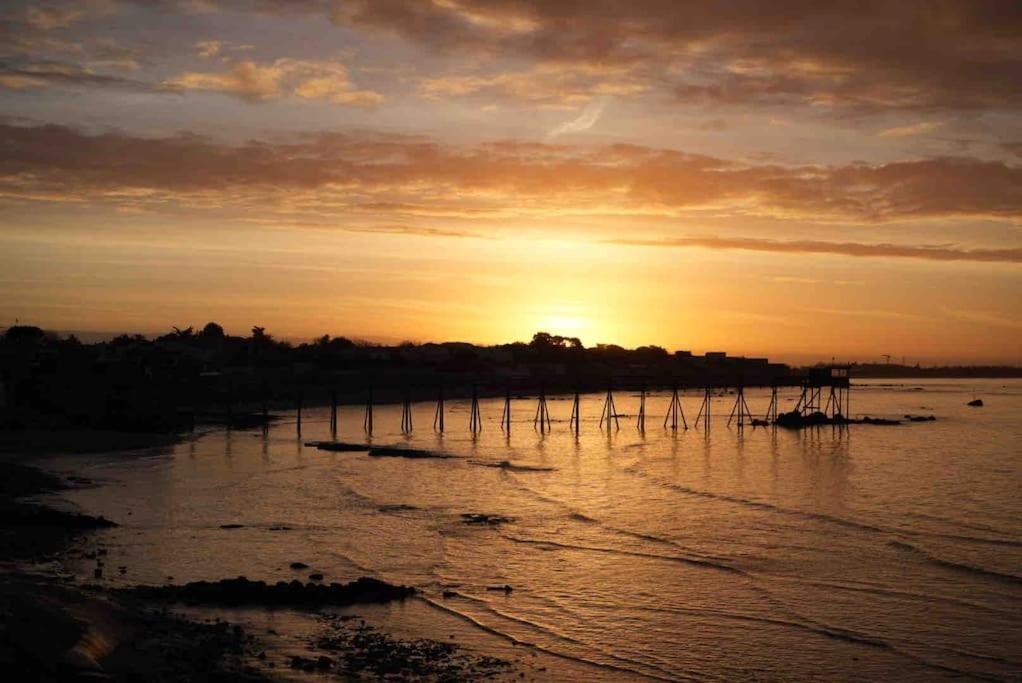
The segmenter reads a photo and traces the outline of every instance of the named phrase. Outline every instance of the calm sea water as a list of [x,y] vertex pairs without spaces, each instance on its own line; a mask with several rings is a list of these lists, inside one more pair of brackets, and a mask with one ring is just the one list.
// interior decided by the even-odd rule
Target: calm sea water
[[[245,576],[273,581],[322,570],[330,582],[371,575],[421,588],[425,600],[368,611],[379,621],[403,634],[456,638],[485,650],[517,642],[516,652],[548,660],[539,677],[647,678],[707,680],[931,680],[956,677],[999,680],[1022,678],[1022,382],[1008,380],[859,383],[852,394],[852,413],[873,415],[934,414],[936,422],[791,431],[725,427],[734,396],[717,397],[710,434],[694,429],[673,434],[660,428],[669,396],[650,396],[646,434],[635,430],[636,395],[617,393],[620,431],[599,431],[602,396],[584,396],[582,434],[577,441],[568,429],[570,399],[548,400],[555,421],[550,435],[533,430],[534,401],[515,401],[511,437],[499,431],[502,400],[481,401],[485,428],[475,440],[468,433],[468,403],[448,402],[446,435],[431,431],[433,405],[416,405],[413,435],[401,436],[399,407],[377,407],[375,444],[410,444],[459,456],[444,460],[372,458],[363,453],[330,453],[302,447],[302,440],[328,438],[326,410],[307,412],[301,441],[291,416],[267,431],[210,432],[166,451],[54,459],[53,468],[95,478],[103,485],[65,495],[83,509],[122,523],[99,537],[111,549],[108,565],[129,567],[109,582],[152,583]],[[343,408],[338,439],[362,441],[360,408]],[[462,513],[498,514],[514,519],[497,527],[464,524]],[[691,426],[701,399],[693,393],[682,400]],[[767,394],[749,391],[753,412],[766,410]],[[987,403],[982,409],[964,405],[976,395]],[[313,570],[291,571],[293,561],[307,562]],[[488,466],[506,460],[519,467],[507,470]],[[487,590],[508,584],[514,592]]]

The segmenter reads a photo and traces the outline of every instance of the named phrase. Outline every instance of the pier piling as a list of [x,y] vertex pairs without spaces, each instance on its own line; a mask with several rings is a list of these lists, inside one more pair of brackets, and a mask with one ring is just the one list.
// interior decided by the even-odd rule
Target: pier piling
[[744,396],[744,385],[740,383],[737,389],[737,393],[736,400],[730,415],[727,425],[730,426],[733,420],[737,417],[737,425],[740,430],[744,428],[745,420],[751,420],[751,414]]
[[711,387],[707,386],[704,389],[704,394],[703,401],[695,422],[695,426],[698,427],[701,419],[702,419],[704,425],[704,429],[708,432],[710,428],[712,391]]
[[509,386],[506,390],[504,406],[502,411],[501,426],[502,431],[506,431],[509,436],[511,432],[511,419],[512,415],[511,408],[511,391]]
[[366,401],[363,427],[366,434],[371,437],[373,433],[373,413],[374,399],[372,386],[370,386],[368,390],[367,401]]
[[614,403],[613,392],[612,385],[609,384],[601,415],[600,426],[602,430],[605,420],[609,432],[612,420],[616,429],[620,429],[619,420]]
[[679,426],[679,417],[684,430],[688,430],[687,422],[682,407],[680,399],[678,386],[676,383],[672,389],[672,397],[664,422],[665,430],[669,424],[671,431],[676,432]]
[[573,430],[575,437],[578,438],[580,433],[580,394],[577,389],[574,395],[573,404],[569,425]]
[[545,395],[545,387],[541,385],[536,412],[534,418],[534,428],[538,427],[541,434],[549,432],[551,428],[551,423]]
[[444,396],[443,387],[441,386],[438,391],[438,396],[434,420],[433,427],[436,432],[443,434],[444,430]]
[[330,422],[330,430],[332,438],[336,438],[338,426],[337,405],[337,393],[336,389],[331,389],[331,399]]
[[636,425],[639,432],[645,432],[645,415],[646,393],[646,387],[644,382],[640,391],[640,399]]
[[776,422],[778,411],[778,388],[777,384],[771,384],[771,401],[764,416],[764,420],[772,423]]
[[401,430],[403,434],[411,434],[413,427],[412,419],[411,400],[408,391],[406,390],[403,397],[402,407]]
[[473,384],[470,414],[470,430],[473,435],[478,434],[482,429],[481,413],[479,407],[477,386]]

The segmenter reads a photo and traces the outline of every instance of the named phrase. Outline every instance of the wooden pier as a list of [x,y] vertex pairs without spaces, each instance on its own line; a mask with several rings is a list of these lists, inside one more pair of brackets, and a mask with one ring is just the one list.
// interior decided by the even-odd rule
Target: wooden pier
[[[740,378],[729,386],[687,386],[688,390],[701,390],[701,403],[693,425],[708,433],[712,427],[712,402],[723,394],[733,393],[734,400],[726,425],[740,430],[747,426],[792,426],[797,419],[812,420],[814,424],[847,424],[850,413],[850,366],[832,365],[813,368],[802,376],[786,376],[770,383],[769,402],[761,418],[755,417],[746,397],[746,385]],[[651,388],[670,391],[670,398],[662,423],[664,429],[673,432],[690,429],[682,404],[683,387],[676,381],[665,382],[651,378],[630,378],[607,383],[598,424],[600,430],[619,431],[621,425],[614,394],[615,388],[635,387],[638,397],[635,428],[645,434],[648,414],[647,400]],[[548,403],[546,383],[539,383],[534,392],[521,385],[514,392],[510,384],[505,385],[500,427],[509,437],[511,432],[513,399],[523,400],[535,397],[536,404],[532,422],[535,430],[541,434],[551,433],[554,421]],[[423,390],[409,386],[400,392],[401,415],[400,431],[407,436],[413,432],[413,405],[422,401]],[[432,428],[438,434],[445,434],[449,427],[446,415],[449,393],[441,386],[436,388]],[[473,437],[483,430],[479,384],[472,383],[468,427]],[[374,428],[375,395],[373,386],[365,388],[363,431],[371,438]],[[581,435],[582,415],[581,389],[575,389],[568,425],[569,431],[577,437]],[[338,431],[338,390],[331,389],[329,395],[329,428],[332,438],[336,439]],[[785,388],[797,389],[799,393],[794,409],[788,413],[780,410],[780,391]],[[301,435],[305,405],[305,391],[299,391],[297,398],[296,430]],[[490,389],[485,395],[493,396]]]

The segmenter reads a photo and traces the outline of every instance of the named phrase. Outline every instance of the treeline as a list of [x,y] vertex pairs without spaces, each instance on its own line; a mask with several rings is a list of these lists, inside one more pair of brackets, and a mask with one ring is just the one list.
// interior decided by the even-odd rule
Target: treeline
[[253,327],[247,336],[228,335],[220,324],[211,322],[201,327],[176,328],[159,336],[121,335],[103,343],[83,344],[73,336],[64,337],[29,326],[10,327],[0,337],[0,426],[70,425],[127,430],[177,430],[195,420],[236,421],[270,409],[337,400],[342,403],[364,402],[370,390],[379,402],[432,399],[442,389],[448,397],[503,394],[506,390],[529,395],[541,387],[551,392],[600,390],[612,382],[624,389],[668,384],[734,386],[737,382],[766,383],[788,374],[788,368],[762,359],[728,358],[722,353],[698,357],[652,345],[629,349],[614,345],[584,346],[578,338],[537,332],[530,341],[482,347],[458,342],[382,345],[325,335],[306,343],[295,344],[276,338],[263,327]]
[[894,364],[852,364],[851,368],[852,376],[859,379],[906,378],[955,378],[962,379],[977,378],[1017,378],[1022,377],[1022,367],[1012,366],[963,366],[957,365],[929,366]]

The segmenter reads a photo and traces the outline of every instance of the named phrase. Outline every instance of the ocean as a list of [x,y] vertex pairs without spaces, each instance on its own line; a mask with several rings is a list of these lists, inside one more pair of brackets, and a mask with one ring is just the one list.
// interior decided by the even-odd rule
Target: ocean
[[[417,587],[421,596],[404,603],[347,609],[400,636],[448,639],[480,652],[508,657],[535,679],[643,680],[1019,680],[1022,672],[1022,382],[1017,380],[856,380],[850,403],[854,416],[934,415],[937,421],[790,430],[726,426],[735,395],[714,398],[710,431],[693,425],[702,397],[697,391],[682,395],[689,430],[669,431],[661,426],[671,396],[658,392],[647,397],[645,433],[636,429],[636,392],[615,393],[620,429],[599,428],[603,395],[583,395],[579,438],[569,428],[572,397],[547,397],[553,427],[546,435],[533,428],[536,399],[513,400],[511,435],[499,428],[504,399],[481,399],[482,432],[470,435],[468,401],[448,401],[444,435],[432,431],[434,404],[415,404],[411,435],[400,434],[400,406],[376,406],[373,445],[404,445],[454,456],[440,459],[371,457],[364,452],[327,452],[303,446],[304,441],[328,438],[328,409],[306,409],[300,438],[292,412],[266,430],[211,430],[170,448],[50,459],[47,467],[93,480],[94,485],[59,494],[79,509],[120,523],[93,536],[109,552],[104,582],[113,585],[158,584],[239,576],[277,582],[321,571],[330,582],[367,575]],[[316,625],[302,612],[244,610],[234,615],[273,631],[281,651],[299,647]],[[338,440],[364,444],[361,407],[340,408]],[[749,389],[745,396],[754,414],[766,411],[770,392]],[[84,560],[67,565],[84,580],[92,580],[91,565]],[[798,395],[782,391],[781,410],[790,409]],[[965,405],[976,396],[985,400],[981,409]]]

